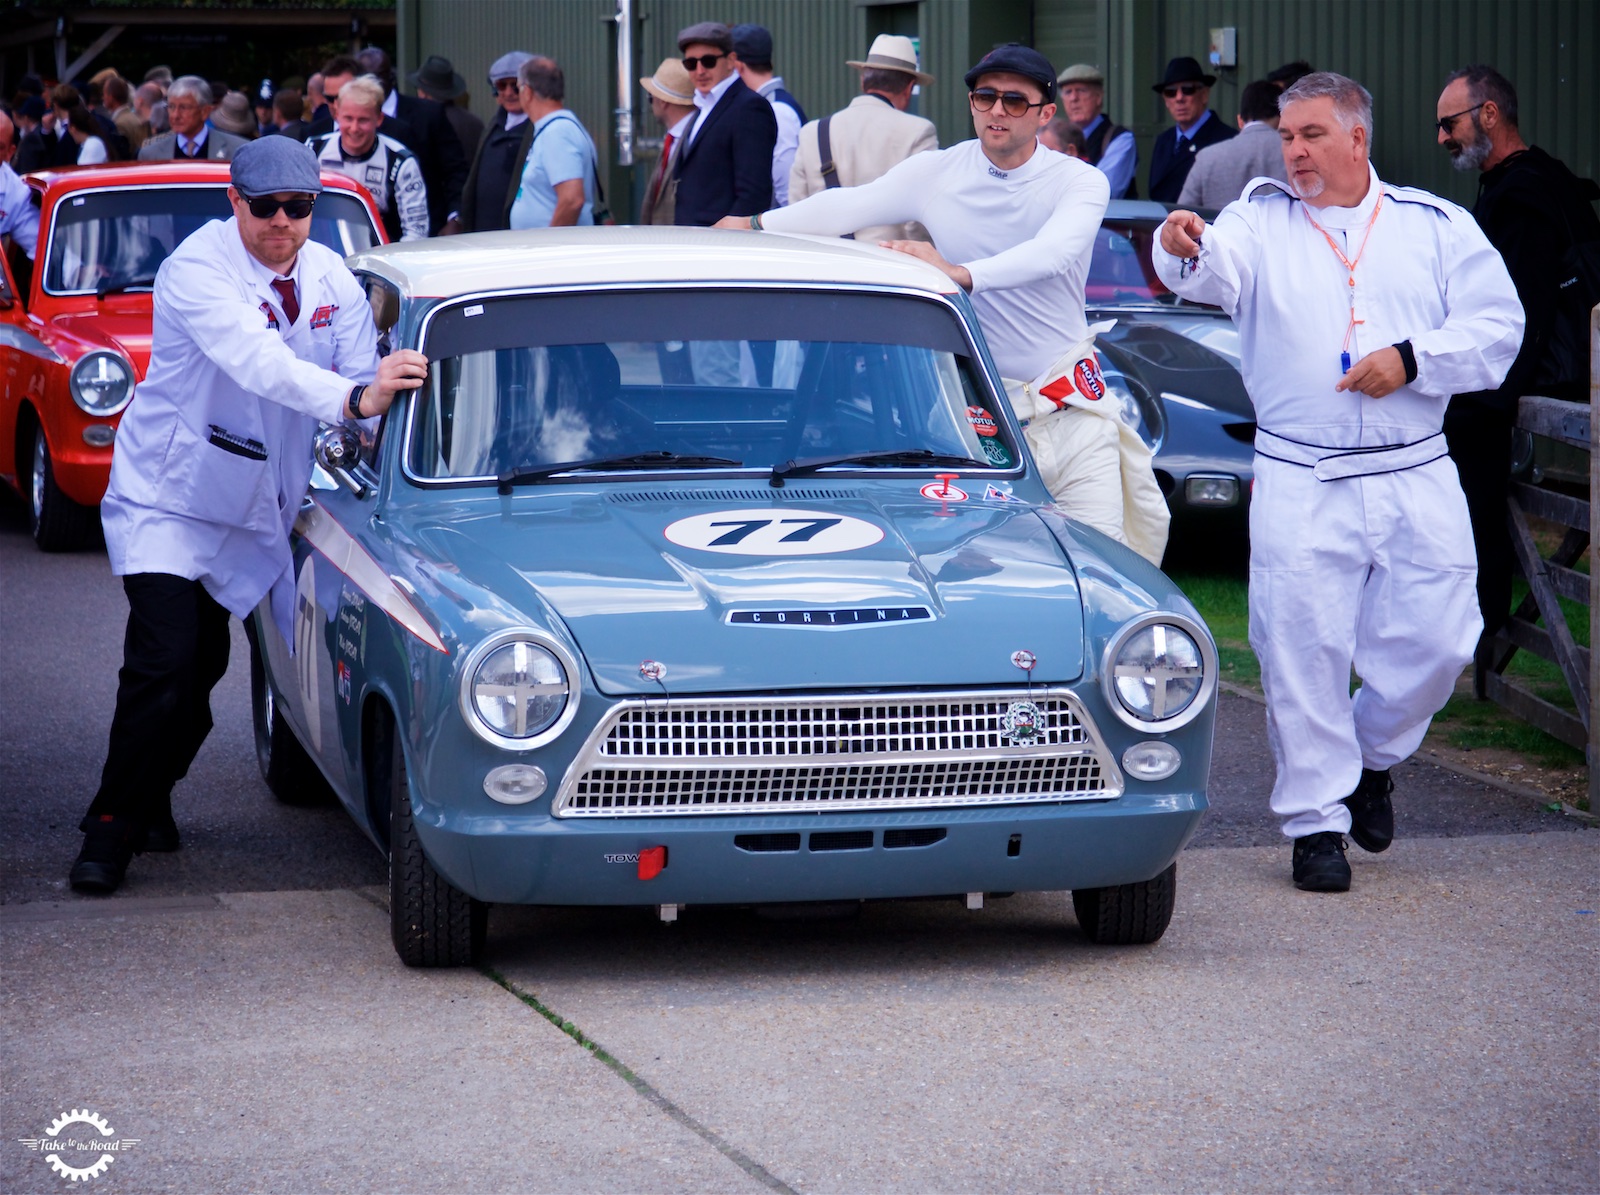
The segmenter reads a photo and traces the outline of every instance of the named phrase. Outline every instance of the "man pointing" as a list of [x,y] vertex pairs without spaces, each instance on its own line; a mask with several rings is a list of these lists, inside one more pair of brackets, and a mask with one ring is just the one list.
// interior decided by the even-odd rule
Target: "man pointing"
[[[1241,330],[1242,372],[1258,416],[1251,524],[1250,642],[1261,662],[1276,776],[1271,802],[1293,844],[1293,882],[1311,891],[1347,891],[1346,831],[1367,851],[1384,851],[1393,835],[1390,769],[1413,753],[1473,652],[1481,624],[1475,594],[1475,560],[1464,498],[1440,429],[1450,394],[1496,386],[1515,358],[1523,329],[1522,310],[1502,261],[1465,210],[1426,192],[1383,183],[1370,165],[1371,97],[1358,83],[1334,73],[1304,76],[1281,97],[1279,130],[1289,182],[1259,179],[1210,226],[1189,210],[1170,213],[1153,257],[1159,277],[1182,297],[1223,306]],[[1352,664],[1363,683],[1353,699],[1348,689]]]

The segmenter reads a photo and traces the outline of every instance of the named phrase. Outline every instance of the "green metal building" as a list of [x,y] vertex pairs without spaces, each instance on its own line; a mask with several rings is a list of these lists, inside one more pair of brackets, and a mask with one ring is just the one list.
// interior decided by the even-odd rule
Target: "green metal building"
[[1169,121],[1153,88],[1168,58],[1187,54],[1207,63],[1215,30],[1235,63],[1213,67],[1212,108],[1231,124],[1241,87],[1296,58],[1358,78],[1375,95],[1374,161],[1384,178],[1424,187],[1470,206],[1477,175],[1456,175],[1435,138],[1436,99],[1450,70],[1474,62],[1492,63],[1518,87],[1523,135],[1561,158],[1580,175],[1600,175],[1600,7],[1591,0],[806,0],[448,0],[396,0],[397,63],[404,75],[429,54],[445,54],[469,80],[473,109],[487,120],[495,109],[484,70],[500,54],[516,48],[553,56],[566,70],[569,105],[594,134],[604,158],[612,209],[622,219],[636,207],[661,137],[637,78],[677,51],[676,31],[705,19],[762,23],[774,33],[776,69],[813,118],[845,106],[858,86],[845,60],[863,57],[874,35],[888,32],[919,38],[924,69],[937,77],[917,98],[918,111],[934,121],[946,146],[972,135],[961,75],[990,46],[1012,40],[1035,45],[1061,69],[1074,62],[1096,63],[1107,76],[1106,111],[1137,134],[1143,192],[1151,142]]

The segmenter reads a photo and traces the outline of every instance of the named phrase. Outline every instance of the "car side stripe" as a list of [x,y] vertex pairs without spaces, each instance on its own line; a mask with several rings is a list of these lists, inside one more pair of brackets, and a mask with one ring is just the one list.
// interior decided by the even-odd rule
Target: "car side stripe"
[[386,613],[408,631],[430,647],[448,655],[449,651],[434,629],[396,583],[356,541],[345,528],[314,500],[302,509],[296,521],[295,530]]
[[57,352],[33,336],[12,325],[0,324],[0,347],[11,347],[55,364],[65,364],[65,359]]

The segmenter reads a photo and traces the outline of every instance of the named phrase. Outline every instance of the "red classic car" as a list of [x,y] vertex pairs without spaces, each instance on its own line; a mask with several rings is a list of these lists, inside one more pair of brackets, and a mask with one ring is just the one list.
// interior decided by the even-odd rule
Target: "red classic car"
[[[227,162],[173,162],[41,171],[25,176],[41,213],[36,259],[32,264],[14,244],[0,264],[0,476],[24,496],[35,541],[44,551],[71,550],[91,540],[98,526],[98,506],[107,486],[117,423],[147,370],[151,341],[153,281],[158,267],[187,235],[209,220],[229,217]],[[381,219],[367,190],[344,176],[326,171],[312,223],[311,237],[345,255],[385,242]]]

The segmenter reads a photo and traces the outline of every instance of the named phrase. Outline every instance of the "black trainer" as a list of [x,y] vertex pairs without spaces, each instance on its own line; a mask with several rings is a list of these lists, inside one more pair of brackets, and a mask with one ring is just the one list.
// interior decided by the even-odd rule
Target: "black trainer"
[[1387,849],[1393,841],[1394,826],[1391,794],[1394,786],[1389,772],[1363,768],[1361,779],[1353,793],[1341,802],[1350,809],[1352,824],[1348,835],[1363,849],[1372,853],[1379,853]]
[[1351,870],[1345,855],[1346,846],[1343,836],[1339,832],[1323,831],[1294,839],[1292,862],[1293,881],[1296,887],[1306,891],[1325,892],[1342,892],[1350,890]]
[[128,865],[135,851],[135,840],[142,837],[135,823],[126,818],[104,815],[86,822],[84,843],[71,869],[69,879],[73,889],[84,893],[104,895],[114,892],[122,882]]
[[142,852],[177,852],[181,846],[181,836],[174,820],[169,810],[165,815],[159,816],[144,829]]

